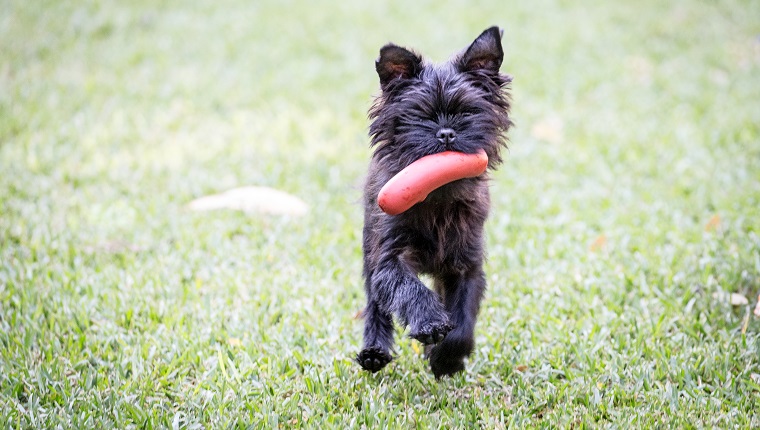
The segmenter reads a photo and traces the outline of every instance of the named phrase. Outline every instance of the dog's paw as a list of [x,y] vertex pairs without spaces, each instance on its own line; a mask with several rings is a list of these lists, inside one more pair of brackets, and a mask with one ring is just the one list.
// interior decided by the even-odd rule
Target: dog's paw
[[440,343],[453,328],[448,322],[432,323],[428,322],[416,328],[413,328],[410,332],[408,336],[415,339],[426,345],[430,345]]
[[439,379],[444,376],[450,376],[465,369],[464,361],[462,357],[434,357],[436,352],[432,350],[430,362],[431,369],[436,379]]
[[462,336],[460,332],[451,334],[440,344],[426,348],[426,356],[428,359],[434,376],[438,379],[444,376],[450,376],[465,369],[464,358],[470,354],[474,346],[474,341],[471,336]]
[[391,355],[387,351],[374,347],[372,348],[366,348],[359,352],[356,358],[357,363],[362,366],[362,368],[373,373],[378,371],[385,367],[392,359]]

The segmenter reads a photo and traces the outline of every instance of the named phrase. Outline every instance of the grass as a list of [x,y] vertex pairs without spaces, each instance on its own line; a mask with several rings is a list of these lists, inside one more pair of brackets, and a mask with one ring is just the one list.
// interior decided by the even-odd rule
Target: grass
[[[597,2],[462,2],[281,2],[269,1],[54,2],[10,0],[0,4],[0,373],[0,428],[42,428],[517,427],[760,428],[760,319],[751,314],[760,290],[760,17],[760,4],[751,1]],[[477,328],[477,347],[464,374],[436,382],[411,341],[398,332],[398,358],[380,374],[365,374],[351,361],[361,343],[361,322],[353,317],[362,306],[360,186],[369,156],[366,113],[377,85],[372,63],[380,46],[392,39],[441,61],[493,23],[505,28],[506,71],[514,75],[514,129],[506,162],[494,177],[492,217],[487,225],[489,290]],[[231,211],[195,213],[185,207],[192,198],[249,184],[275,187],[305,199],[312,210],[304,217],[255,216]],[[750,303],[734,306],[714,294],[742,294]]]

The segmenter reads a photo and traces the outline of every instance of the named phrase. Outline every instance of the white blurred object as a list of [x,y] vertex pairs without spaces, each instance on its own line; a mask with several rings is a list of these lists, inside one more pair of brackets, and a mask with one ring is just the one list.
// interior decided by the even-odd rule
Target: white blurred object
[[231,189],[219,194],[215,194],[201,197],[189,202],[189,208],[194,211],[202,211],[228,209],[277,215],[288,215],[301,216],[306,214],[309,206],[299,198],[287,193],[268,187],[250,186]]
[[713,299],[723,302],[727,302],[734,306],[741,306],[748,305],[749,301],[746,297],[737,293],[717,292],[713,294]]

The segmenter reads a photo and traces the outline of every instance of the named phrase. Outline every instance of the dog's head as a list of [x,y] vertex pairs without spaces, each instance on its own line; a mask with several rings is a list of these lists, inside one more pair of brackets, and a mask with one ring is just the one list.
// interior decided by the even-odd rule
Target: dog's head
[[438,65],[427,63],[417,53],[392,44],[384,45],[376,62],[376,70],[380,80],[381,92],[370,110],[372,144],[375,148],[375,156],[397,168],[402,168],[423,156],[448,150],[472,153],[483,147],[489,158],[489,167],[493,168],[501,162],[500,149],[506,146],[505,134],[512,124],[509,117],[510,101],[507,91],[512,77],[499,73],[503,58],[500,28],[492,27],[483,32],[471,45],[448,61]]

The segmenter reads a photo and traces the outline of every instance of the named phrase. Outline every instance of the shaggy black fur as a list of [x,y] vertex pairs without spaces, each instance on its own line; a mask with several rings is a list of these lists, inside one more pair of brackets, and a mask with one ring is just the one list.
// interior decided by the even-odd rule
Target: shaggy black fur
[[[507,145],[505,134],[512,124],[509,117],[510,101],[507,91],[512,77],[498,73],[503,57],[500,29],[492,27],[483,32],[470,46],[447,62],[437,65],[428,63],[412,51],[389,43],[382,48],[376,66],[382,90],[369,112],[371,122],[370,133],[374,149],[364,193],[365,217],[363,235],[364,273],[367,302],[365,313],[364,345],[356,360],[364,369],[375,372],[390,362],[393,343],[393,315],[410,328],[409,336],[425,344],[432,371],[438,378],[464,369],[464,358],[470,354],[474,345],[474,326],[485,289],[483,228],[490,206],[487,172],[479,177],[452,182],[432,192],[427,199],[401,214],[393,216],[382,213],[376,201],[380,188],[399,171],[421,157],[448,150],[472,153],[483,147],[489,158],[489,170],[501,163],[500,150]],[[428,289],[418,278],[418,274],[428,274],[433,278],[435,292]]]

